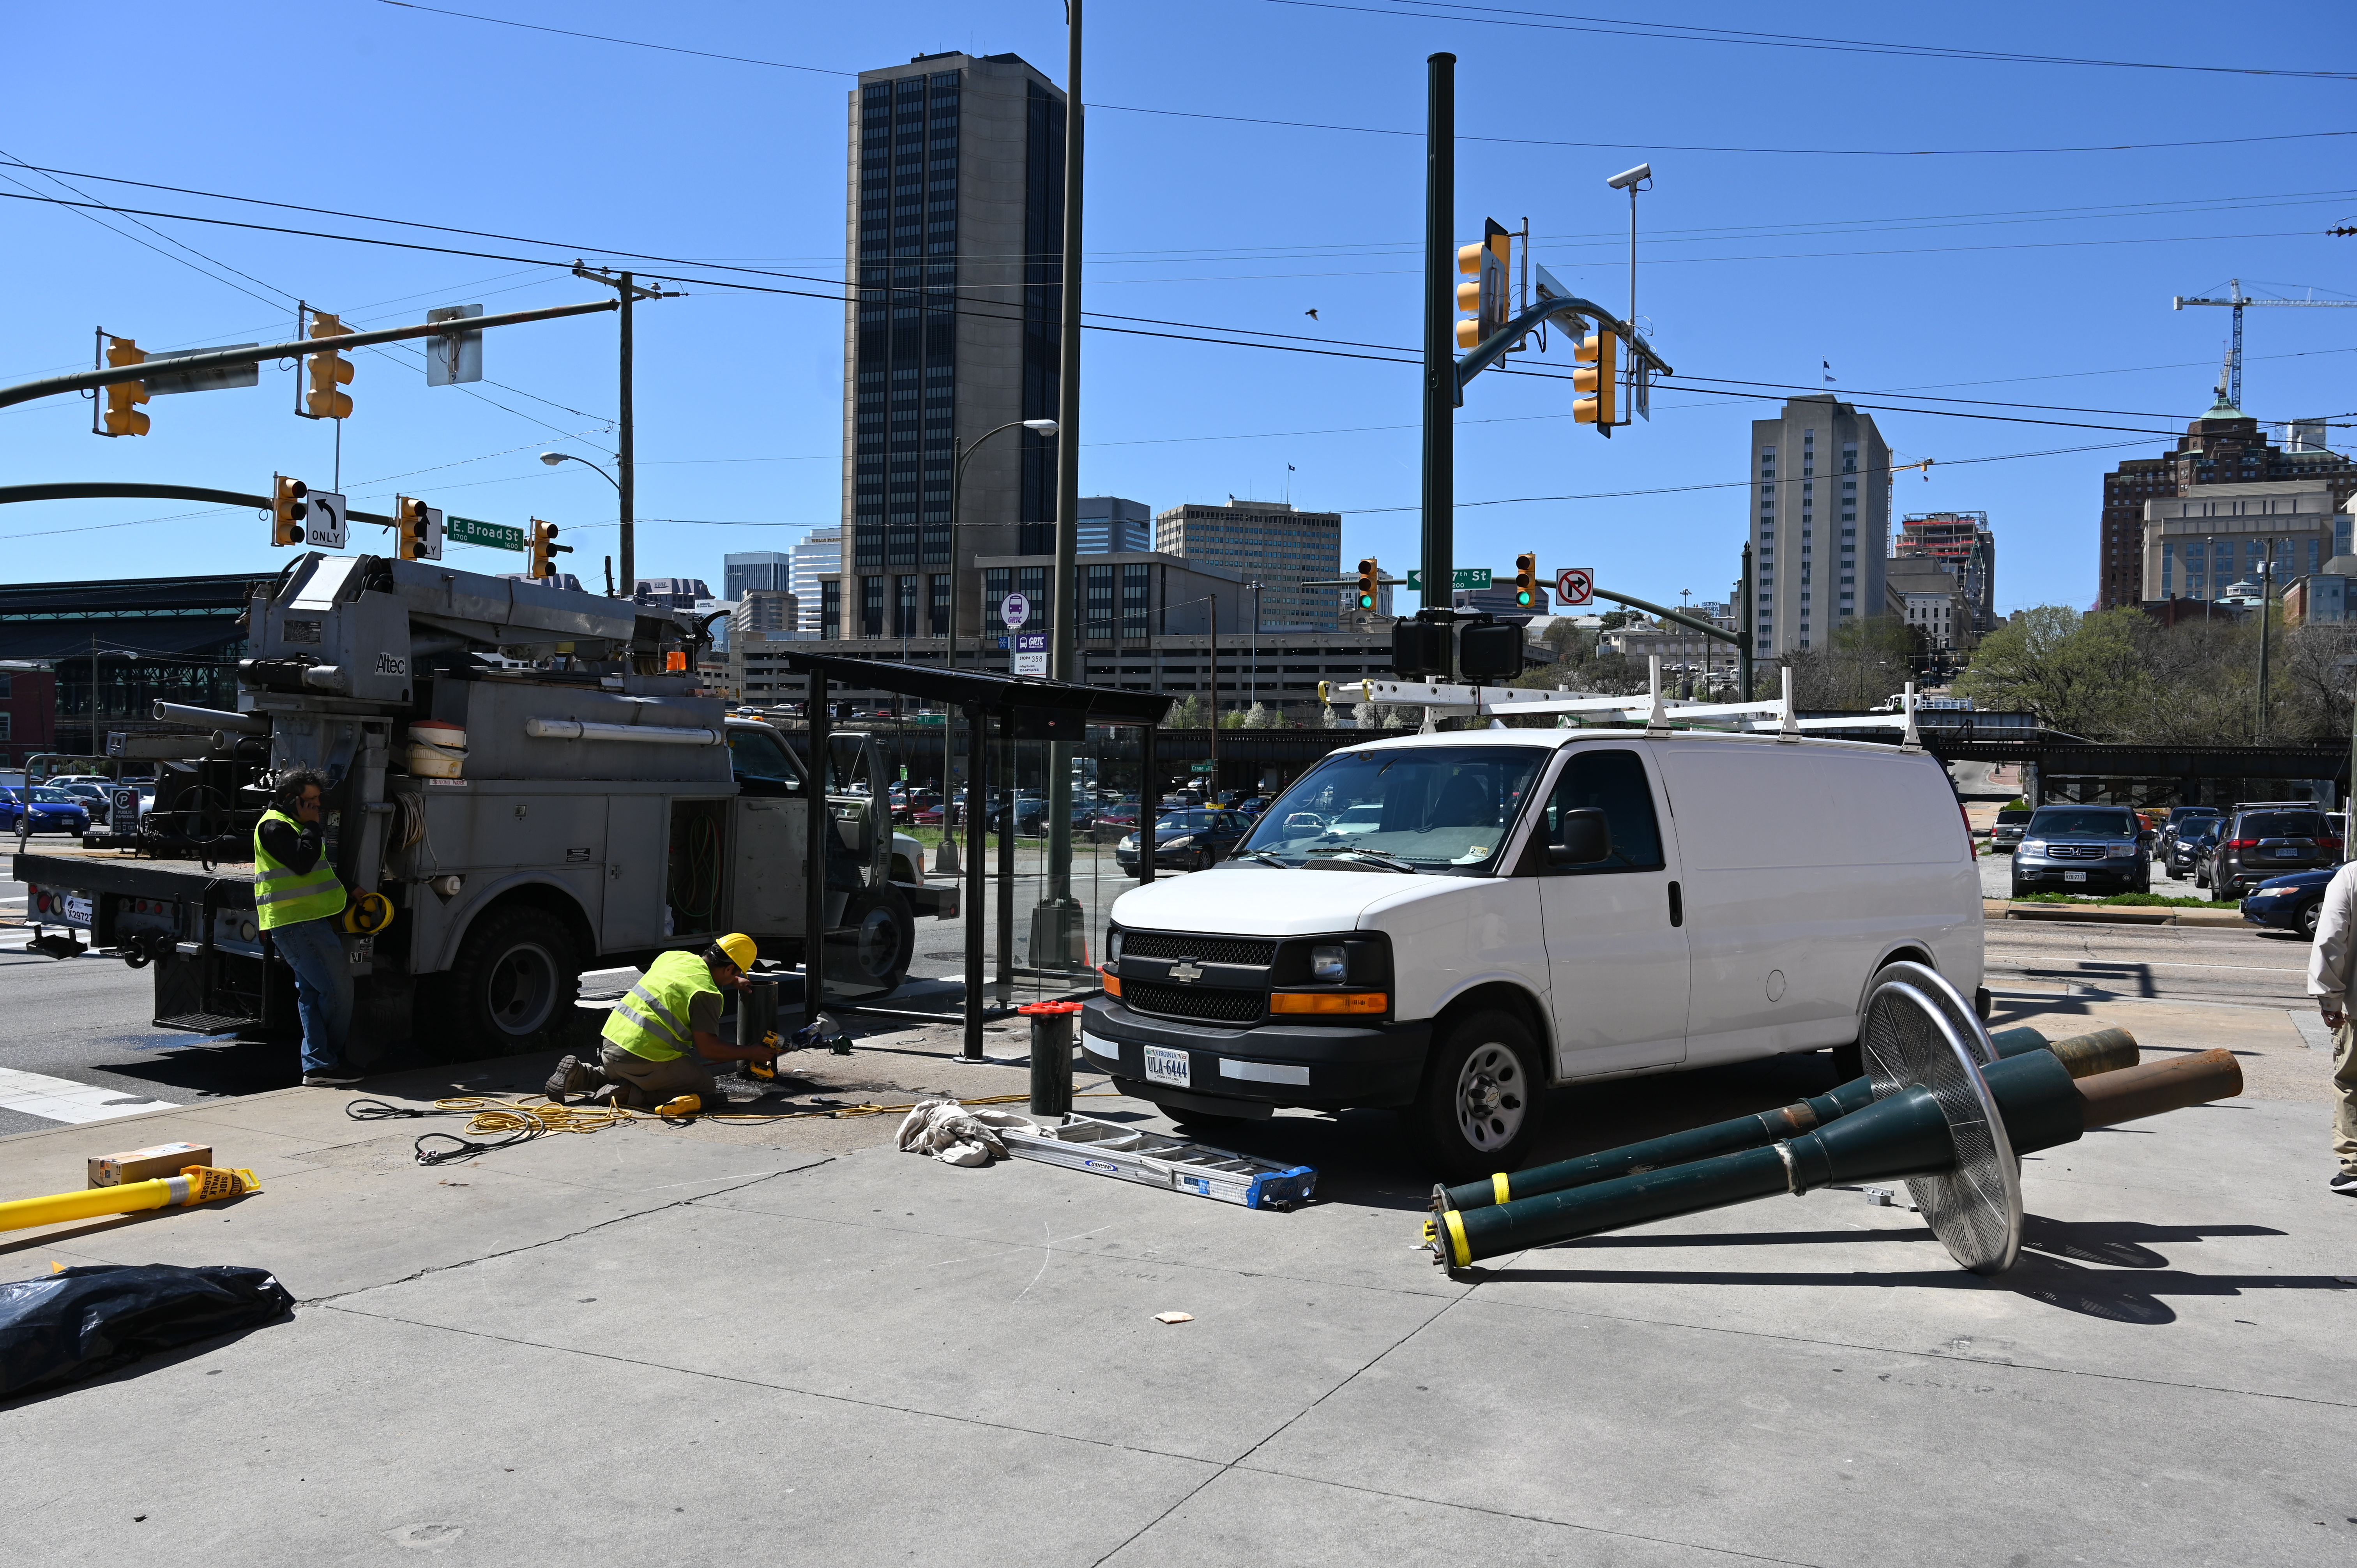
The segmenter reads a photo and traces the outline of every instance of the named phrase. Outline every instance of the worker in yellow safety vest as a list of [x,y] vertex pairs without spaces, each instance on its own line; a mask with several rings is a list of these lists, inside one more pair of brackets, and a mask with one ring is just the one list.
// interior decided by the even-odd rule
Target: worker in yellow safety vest
[[562,1058],[544,1088],[549,1098],[562,1104],[571,1095],[587,1091],[598,1103],[651,1109],[683,1093],[716,1098],[719,1090],[712,1073],[701,1059],[775,1061],[776,1047],[742,1047],[722,1040],[717,1034],[725,991],[749,989],[746,974],[759,955],[751,938],[734,932],[697,952],[682,950],[662,953],[644,971],[641,979],[615,1005],[603,1030],[603,1047],[594,1063],[570,1054]]
[[306,1086],[345,1087],[360,1080],[342,1062],[353,1011],[353,980],[336,919],[346,909],[347,893],[325,856],[324,826],[326,779],[316,768],[296,768],[281,771],[274,781],[274,804],[255,825],[253,897],[258,920],[274,953],[294,971],[302,1035],[302,1081]]

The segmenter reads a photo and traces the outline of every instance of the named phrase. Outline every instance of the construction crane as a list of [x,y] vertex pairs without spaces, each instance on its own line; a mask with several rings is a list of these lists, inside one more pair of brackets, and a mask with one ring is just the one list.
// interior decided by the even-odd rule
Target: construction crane
[[2244,329],[2243,310],[2249,306],[2357,307],[2357,300],[2314,300],[2263,299],[2243,294],[2237,278],[2229,280],[2229,295],[2225,298],[2173,296],[2172,309],[2181,309],[2190,306],[2231,306],[2233,312],[2231,340],[2219,390],[2220,399],[2239,412],[2241,403]]

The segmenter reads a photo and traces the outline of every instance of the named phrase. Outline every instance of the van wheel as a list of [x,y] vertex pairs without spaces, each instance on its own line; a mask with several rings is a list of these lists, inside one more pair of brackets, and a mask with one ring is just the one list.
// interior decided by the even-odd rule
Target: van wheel
[[572,937],[561,921],[542,909],[521,906],[490,914],[470,929],[450,972],[436,980],[432,1011],[439,1026],[418,1033],[429,1054],[447,1061],[520,1054],[559,1043],[564,1032],[577,1021],[580,963]]
[[1534,1143],[1544,1115],[1546,1088],[1536,1045],[1523,1022],[1504,1011],[1483,1011],[1460,1019],[1432,1052],[1420,1096],[1405,1114],[1439,1178],[1456,1184],[1519,1166]]

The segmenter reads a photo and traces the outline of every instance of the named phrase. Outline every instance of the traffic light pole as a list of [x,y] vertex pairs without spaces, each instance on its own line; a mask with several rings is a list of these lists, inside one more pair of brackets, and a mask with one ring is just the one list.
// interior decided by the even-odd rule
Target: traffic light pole
[[[1050,623],[1051,672],[1057,681],[1078,682],[1076,564],[1078,516],[1083,188],[1082,0],[1068,0],[1068,61],[1065,114],[1062,253],[1059,289],[1060,310],[1056,526]],[[1032,916],[1030,955],[1036,969],[1066,969],[1081,961],[1081,910],[1071,896],[1072,746],[1059,739],[1049,746],[1047,889]],[[1010,793],[1007,827],[1012,834],[1015,810]]]
[[1454,237],[1454,54],[1437,53],[1428,56],[1426,222],[1425,266],[1423,453],[1420,554],[1424,608],[1449,604],[1447,585],[1453,581],[1453,413],[1460,399],[1454,345],[1456,247]]
[[[238,368],[284,359],[306,359],[328,348],[340,354],[356,348],[420,338],[447,336],[451,328],[448,323],[436,322],[335,336],[331,340],[303,338],[280,343],[228,348],[185,355],[153,355],[135,367],[106,368],[0,387],[0,408],[48,396],[88,391],[166,371],[181,378],[200,371]],[[470,333],[494,328],[618,309],[617,302],[607,300],[466,319],[465,328]]]

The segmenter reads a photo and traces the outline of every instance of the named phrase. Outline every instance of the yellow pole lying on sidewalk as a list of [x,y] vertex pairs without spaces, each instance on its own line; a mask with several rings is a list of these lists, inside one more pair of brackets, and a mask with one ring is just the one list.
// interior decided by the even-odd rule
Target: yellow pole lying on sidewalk
[[179,1176],[130,1184],[0,1202],[0,1231],[174,1206],[186,1206],[260,1191],[259,1182],[250,1169],[193,1165],[185,1167]]

